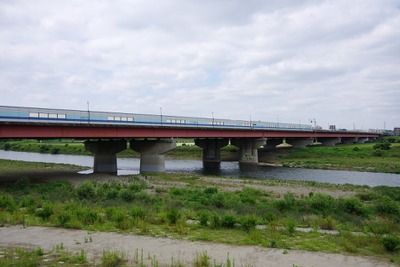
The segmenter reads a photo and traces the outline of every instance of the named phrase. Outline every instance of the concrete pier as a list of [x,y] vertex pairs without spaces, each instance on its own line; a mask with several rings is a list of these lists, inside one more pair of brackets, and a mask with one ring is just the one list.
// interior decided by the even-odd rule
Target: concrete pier
[[239,148],[239,163],[244,163],[248,164],[251,163],[255,164],[258,163],[258,149],[263,146],[267,143],[267,139],[263,138],[241,138],[239,139],[231,139],[231,144]]
[[139,152],[141,154],[140,163],[140,173],[157,172],[165,172],[165,158],[164,154],[169,151],[176,147],[176,140],[171,138],[167,138],[165,139],[159,139],[151,140],[147,139],[141,140],[135,140],[135,139],[130,142],[130,148],[135,151]]
[[341,138],[337,137],[335,138],[318,138],[318,141],[324,146],[335,146],[337,144],[341,143]]
[[341,140],[343,144],[353,144],[357,142],[357,138],[355,137],[342,137]]
[[202,158],[203,162],[203,165],[205,168],[210,167],[214,168],[219,166],[221,162],[221,156],[220,149],[223,147],[227,146],[229,143],[229,139],[195,139],[195,144],[203,149],[203,154]]
[[359,137],[356,142],[356,143],[361,144],[365,143],[365,142],[369,141],[369,138],[367,137]]
[[84,142],[85,148],[87,150],[94,154],[94,163],[93,167],[94,173],[117,173],[117,159],[116,154],[126,149],[127,148],[127,144],[125,140],[105,140],[91,141],[89,140]]
[[295,148],[304,148],[312,144],[313,144],[313,138],[287,138],[286,141],[287,143],[292,145],[294,149]]

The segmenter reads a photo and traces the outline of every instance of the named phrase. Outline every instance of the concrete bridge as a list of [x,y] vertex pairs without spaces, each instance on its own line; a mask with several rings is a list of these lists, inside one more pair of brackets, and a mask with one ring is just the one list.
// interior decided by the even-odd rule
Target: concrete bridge
[[[245,164],[258,164],[258,149],[262,147],[268,148],[285,147],[304,147],[312,144],[317,141],[326,146],[332,146],[342,143],[346,144],[363,143],[367,140],[377,138],[378,134],[365,132],[331,131],[318,130],[305,127],[260,127],[267,124],[249,122],[232,125],[238,121],[218,120],[216,124],[213,118],[211,124],[201,124],[197,123],[183,124],[188,118],[171,120],[166,115],[157,123],[133,123],[128,123],[130,117],[126,114],[126,123],[102,121],[96,123],[85,118],[81,121],[65,121],[68,116],[64,110],[50,110],[55,114],[63,113],[62,118],[40,118],[40,112],[35,118],[20,116],[7,116],[2,114],[0,106],[0,139],[80,139],[85,140],[85,149],[94,154],[94,172],[117,173],[117,167],[116,153],[129,148],[141,153],[140,166],[140,173],[165,171],[165,163],[164,154],[176,147],[176,138],[193,138],[196,145],[203,149],[203,162],[205,167],[220,164],[221,160],[220,149],[230,144],[239,148],[239,162]],[[111,113],[107,113],[109,119]]]

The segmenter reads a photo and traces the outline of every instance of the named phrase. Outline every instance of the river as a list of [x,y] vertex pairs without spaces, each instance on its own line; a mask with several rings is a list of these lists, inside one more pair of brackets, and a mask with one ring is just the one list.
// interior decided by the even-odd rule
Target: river
[[[348,184],[374,186],[384,185],[389,186],[400,186],[400,174],[375,173],[369,172],[341,171],[278,167],[258,165],[243,165],[236,162],[222,162],[219,169],[210,173],[226,177],[239,178],[272,179],[312,181],[336,184]],[[93,156],[65,155],[56,155],[36,153],[7,151],[0,150],[0,159],[5,159],[37,162],[60,163],[76,165],[88,167],[88,170],[80,173],[84,174],[92,172],[93,160]],[[201,174],[211,174],[203,168],[202,161],[198,160],[165,160],[166,172],[192,173]],[[138,158],[118,158],[118,175],[139,174],[140,162]]]

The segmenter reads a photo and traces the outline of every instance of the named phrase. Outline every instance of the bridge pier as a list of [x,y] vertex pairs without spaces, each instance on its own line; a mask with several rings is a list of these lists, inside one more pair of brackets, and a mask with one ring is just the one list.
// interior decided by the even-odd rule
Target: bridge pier
[[361,137],[357,138],[357,139],[356,143],[361,144],[365,143],[365,142],[369,141],[369,138],[367,137]]
[[267,139],[263,138],[239,138],[237,139],[231,139],[231,144],[239,148],[239,163],[254,164],[258,163],[258,148],[259,148],[263,146],[267,143]]
[[169,151],[176,147],[176,140],[172,138],[164,138],[166,139],[147,140],[149,139],[139,140],[135,140],[135,139],[130,142],[130,148],[135,151],[141,153],[140,164],[140,173],[157,172],[165,172],[165,158],[164,154]]
[[323,146],[334,146],[339,143],[341,143],[341,138],[339,137],[335,137],[337,138],[318,138],[318,141],[322,143]]
[[221,160],[221,156],[220,149],[223,147],[227,146],[229,143],[229,139],[220,139],[214,138],[216,139],[195,139],[195,144],[203,149],[203,154],[202,158],[203,162],[203,167],[206,168],[216,168],[220,166]]
[[126,149],[127,145],[125,140],[104,140],[92,141],[88,140],[84,142],[85,149],[93,153],[94,155],[94,162],[93,169],[94,173],[117,173],[117,159],[116,154]]
[[341,139],[343,144],[352,144],[357,142],[357,137],[342,137]]
[[312,144],[313,142],[313,138],[287,138],[286,140],[288,144],[292,145],[294,149],[295,148],[304,148]]

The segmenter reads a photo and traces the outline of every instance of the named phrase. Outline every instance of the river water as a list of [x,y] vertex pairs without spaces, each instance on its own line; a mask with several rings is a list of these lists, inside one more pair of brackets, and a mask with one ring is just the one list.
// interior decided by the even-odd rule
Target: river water
[[[347,171],[323,170],[294,168],[278,167],[258,165],[243,165],[236,162],[222,162],[220,168],[211,172],[203,168],[202,160],[166,160],[165,166],[167,172],[172,172],[221,175],[225,177],[240,178],[269,179],[295,180],[323,182],[337,184],[348,184],[374,186],[384,185],[391,186],[400,186],[400,174],[394,174]],[[6,159],[36,162],[61,163],[76,165],[88,167],[88,171],[83,171],[82,174],[88,173],[92,173],[93,160],[93,156],[61,155],[57,155],[23,152],[6,151],[0,150],[0,159]],[[138,158],[118,158],[118,175],[139,174],[140,162]]]

